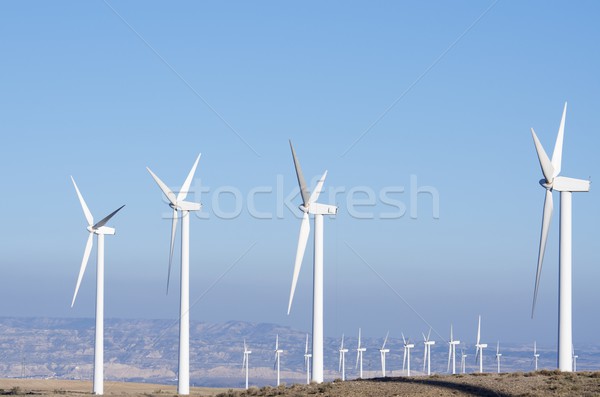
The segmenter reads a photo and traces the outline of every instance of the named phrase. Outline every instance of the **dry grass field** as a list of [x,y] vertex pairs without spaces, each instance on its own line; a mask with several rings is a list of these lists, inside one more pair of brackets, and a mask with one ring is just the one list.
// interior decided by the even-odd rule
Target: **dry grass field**
[[[369,380],[326,383],[322,384],[282,386],[278,388],[274,387],[251,388],[247,391],[241,390],[202,388],[191,388],[191,395],[196,396],[238,397],[247,396],[329,396],[333,397],[384,396],[494,396],[498,397],[529,396],[600,396],[600,372],[561,373],[557,371],[540,371],[527,373],[447,375],[436,375],[429,377],[416,377],[378,378]],[[90,395],[91,383],[82,381],[7,379],[0,381],[0,395],[82,396]],[[155,397],[176,395],[175,386],[137,383],[105,382],[105,395],[114,396],[140,396]]]

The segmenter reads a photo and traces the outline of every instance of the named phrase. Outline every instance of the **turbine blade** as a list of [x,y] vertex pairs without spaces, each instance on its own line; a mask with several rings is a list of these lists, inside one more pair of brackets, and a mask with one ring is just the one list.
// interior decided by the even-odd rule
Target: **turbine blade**
[[278,350],[279,348],[278,338],[278,334],[277,333],[276,339],[276,343],[275,350]]
[[427,341],[429,342],[432,329],[430,327],[427,337]]
[[403,341],[403,344],[406,345],[407,343],[405,337],[403,333],[401,333]]
[[358,367],[360,354],[360,352],[357,348],[357,355],[355,369],[359,368]]
[[123,205],[108,215],[97,223],[91,228],[96,229],[97,229],[103,226],[118,212],[126,205]]
[[327,171],[325,171],[321,178],[319,180],[309,199],[309,204],[311,204],[317,201],[320,194],[321,193],[324,182],[327,175]]
[[341,351],[344,347],[344,334],[342,334],[341,344],[340,349]]
[[531,130],[536,150],[542,171],[545,179],[548,184],[553,181],[555,171],[553,166],[544,149],[542,145],[534,131],[532,127]]
[[547,239],[551,221],[553,209],[553,199],[551,190],[546,190],[542,222],[538,260],[534,293],[531,316],[533,319],[536,303],[543,262]]
[[453,342],[453,326],[451,323],[450,336],[450,341]]
[[190,188],[192,180],[194,175],[201,155],[199,154],[196,159],[191,170],[188,175],[177,196],[177,201],[182,201],[186,198]]
[[478,347],[476,347],[476,348],[475,362],[479,361],[478,360],[480,348]]
[[161,180],[147,167],[146,168],[161,190],[165,195],[171,204],[176,205],[177,201],[175,194],[171,191],[167,185]]
[[89,234],[84,252],[84,254],[80,268],[80,271],[78,277],[74,294],[72,301],[71,308],[74,305],[80,286],[89,258],[93,244],[93,239],[94,233],[89,233]]
[[477,345],[481,344],[480,343],[480,332],[481,320],[481,316],[479,315],[478,325],[477,336]]
[[308,206],[309,202],[309,195],[304,177],[298,160],[294,149],[291,140],[289,141],[294,163],[298,182],[299,183],[300,191],[303,201],[303,206]]
[[92,226],[94,222],[93,221],[93,217],[82,196],[75,182],[73,177],[71,176],[72,181],[79,199],[81,205],[84,213],[84,215],[88,223],[88,226]]
[[403,372],[405,369],[406,359],[407,349],[405,345],[404,349],[403,358],[403,364],[402,368]]
[[174,245],[177,227],[178,215],[178,211],[174,208],[173,210],[172,229],[171,233],[170,250],[168,270],[167,285],[166,290],[166,294],[168,294],[170,281],[170,277],[172,265],[172,261],[174,249]]
[[451,371],[450,370],[450,365],[452,353],[452,344],[449,344],[448,362],[447,365],[447,372]]
[[384,349],[388,339],[389,335],[389,331],[388,331],[385,338],[382,346],[382,350]]
[[307,243],[310,230],[309,216],[308,213],[304,213],[301,225],[299,236],[296,256],[292,283],[289,301],[288,310],[288,316],[291,309],[297,282],[303,259]]
[[358,344],[358,348],[362,347],[361,346],[361,328],[359,328]]
[[562,155],[564,134],[565,121],[567,108],[567,103],[565,103],[562,116],[553,153],[551,162],[554,168],[554,172],[553,176],[555,177],[559,175],[561,170]]
[[339,363],[338,372],[341,372],[342,360],[342,353],[340,348],[339,357]]
[[427,357],[427,350],[428,346],[426,344],[425,346],[423,360],[423,372],[425,372],[426,363]]
[[308,333],[306,336],[305,354],[308,354],[308,349],[309,345],[308,347],[309,342]]

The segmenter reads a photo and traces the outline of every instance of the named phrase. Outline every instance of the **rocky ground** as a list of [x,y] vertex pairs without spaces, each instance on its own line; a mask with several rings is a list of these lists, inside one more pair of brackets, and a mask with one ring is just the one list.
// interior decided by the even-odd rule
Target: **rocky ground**
[[[196,396],[236,397],[255,396],[329,396],[333,397],[384,396],[493,396],[497,397],[528,396],[600,396],[600,372],[565,373],[545,371],[522,373],[452,375],[423,377],[394,377],[331,383],[274,387],[252,388],[245,390],[203,388],[191,388],[191,395]],[[47,380],[27,379],[0,379],[0,395],[82,396],[91,393],[91,383],[82,381]],[[105,395],[130,397],[135,396],[158,397],[176,395],[175,387],[154,384],[119,382],[105,382]]]

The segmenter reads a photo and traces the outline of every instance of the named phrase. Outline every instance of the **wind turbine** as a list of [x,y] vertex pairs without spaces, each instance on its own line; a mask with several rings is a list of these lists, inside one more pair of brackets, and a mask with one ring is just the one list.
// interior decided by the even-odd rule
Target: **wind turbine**
[[310,377],[311,373],[310,368],[310,360],[312,356],[313,355],[309,353],[309,336],[307,333],[306,338],[305,352],[304,356],[305,360],[305,365],[307,380],[307,384],[310,384]]
[[497,343],[497,350],[496,354],[497,368],[497,373],[500,373],[500,367],[501,357],[502,355],[499,350],[499,340]]
[[89,233],[80,269],[72,302],[71,307],[74,305],[93,245],[93,235],[97,235],[98,246],[97,251],[96,288],[96,299],[94,363],[93,394],[103,395],[103,377],[104,327],[104,235],[115,235],[115,229],[104,225],[119,211],[125,206],[120,207],[95,224],[92,215],[83,198],[72,176],[71,177],[88,225],[87,229]]
[[346,381],[345,372],[345,355],[348,351],[348,349],[344,347],[344,333],[342,336],[341,343],[339,351],[339,370],[337,371],[341,372],[342,376],[342,381]]
[[390,350],[385,348],[389,335],[389,331],[388,331],[385,338],[381,349],[380,350],[381,359],[382,377],[386,377],[386,355]]
[[407,372],[407,376],[410,376],[410,349],[414,348],[415,345],[410,343],[409,339],[405,339],[405,337],[403,333],[402,334],[403,343],[404,347],[403,364],[403,372],[406,366]]
[[534,368],[536,372],[538,369],[538,364],[539,356],[540,356],[537,352],[536,341],[534,341],[534,355],[533,353],[534,361]]
[[427,367],[427,375],[431,375],[430,365],[431,363],[431,346],[435,344],[435,341],[430,341],[431,327],[429,331],[429,332],[426,338],[424,334],[423,333],[424,344],[424,348],[423,369],[423,373],[425,370],[426,365]]
[[452,361],[452,374],[456,374],[456,368],[455,364],[456,360],[456,346],[460,344],[460,341],[456,340],[453,339],[453,327],[451,323],[450,336],[449,346],[448,361],[448,367],[447,371],[449,372],[450,368],[450,364]]
[[573,368],[573,372],[576,372],[577,370],[577,361],[578,355],[575,355],[574,348],[573,346],[572,351]]
[[248,384],[249,374],[249,355],[253,352],[249,350],[248,350],[245,338],[244,340],[244,345],[243,362],[242,367],[244,368],[245,366],[245,385],[246,391],[249,387],[249,382]]
[[360,363],[359,374],[359,378],[362,379],[363,377],[363,354],[366,350],[366,348],[362,347],[361,346],[361,328],[359,328],[359,332],[357,350],[356,348],[357,354],[357,359],[355,368],[359,366],[359,362]]
[[177,225],[178,211],[181,211],[182,224],[181,227],[181,261],[180,284],[180,305],[179,328],[178,385],[177,392],[181,395],[189,395],[189,217],[189,211],[199,211],[202,204],[185,201],[200,157],[199,153],[194,163],[177,196],[170,190],[168,186],[153,173],[150,168],[146,167],[150,174],[169,201],[169,205],[173,210],[169,263],[167,282],[167,294],[168,292],[175,237]]
[[569,348],[572,344],[572,192],[588,192],[590,188],[590,181],[559,176],[561,169],[563,141],[567,104],[565,104],[551,161],[548,157],[532,127],[531,130],[536,150],[544,178],[539,183],[546,189],[539,250],[532,310],[532,319],[534,313],[537,297],[545,250],[553,209],[553,201],[552,192],[555,190],[560,192],[560,220],[559,243],[559,301],[558,369],[562,371],[572,371],[572,356]]
[[466,368],[466,360],[467,354],[465,354],[464,349],[461,349],[461,370],[462,374],[465,374]]
[[300,270],[310,231],[309,214],[314,214],[314,231],[313,285],[313,311],[312,358],[313,362],[312,369],[312,379],[318,383],[323,383],[323,343],[324,339],[323,328],[323,215],[336,215],[337,207],[316,202],[321,192],[327,174],[327,170],[318,182],[313,192],[309,195],[302,171],[294,149],[290,140],[290,145],[303,204],[298,207],[303,213],[303,217],[300,230],[292,283],[288,308],[289,315]]
[[274,366],[276,367],[277,373],[277,386],[281,385],[280,384],[280,356],[283,351],[284,350],[279,349],[278,333],[276,337],[275,354],[275,361]]
[[478,327],[477,335],[476,352],[476,362],[479,357],[479,372],[482,373],[483,371],[483,348],[487,348],[487,344],[484,344],[480,343],[481,320],[481,316],[479,316]]

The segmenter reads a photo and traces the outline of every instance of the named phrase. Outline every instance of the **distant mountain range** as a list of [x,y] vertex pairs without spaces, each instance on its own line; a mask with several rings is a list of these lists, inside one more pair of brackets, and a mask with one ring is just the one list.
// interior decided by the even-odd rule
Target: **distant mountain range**
[[[190,333],[190,363],[192,384],[198,386],[223,387],[243,387],[242,356],[244,337],[252,351],[250,358],[250,383],[259,386],[275,383],[274,358],[275,336],[279,333],[280,345],[284,352],[281,359],[281,379],[287,383],[303,383],[305,379],[304,364],[305,332],[274,324],[231,321],[215,324],[192,322]],[[93,359],[94,319],[26,318],[0,318],[0,377],[58,378],[67,379],[91,379]],[[178,344],[178,322],[173,320],[134,320],[106,319],[105,324],[105,376],[107,380],[118,380],[174,384],[176,379]],[[503,372],[532,371],[532,346],[516,345],[501,345]],[[381,377],[380,352],[382,339],[363,338],[363,344],[367,349],[364,358],[364,377]],[[338,352],[340,339],[325,338],[325,378],[330,381],[338,377]],[[402,376],[402,339],[390,338],[386,347],[391,350],[387,357],[388,375]],[[578,370],[600,370],[600,348],[587,346],[578,351]],[[432,372],[446,373],[448,345],[439,339],[432,349]],[[346,364],[348,378],[357,377],[356,365],[356,336],[347,337],[344,342],[349,351]],[[416,347],[412,351],[411,372],[421,373],[423,360],[423,345],[421,340],[415,340]],[[457,348],[457,368],[460,367],[461,346],[467,354],[467,372],[475,371],[474,346],[462,344]],[[489,348],[484,351],[484,365],[486,372],[496,371],[495,345],[489,341]],[[539,368],[555,368],[555,352],[538,348],[540,355]]]

